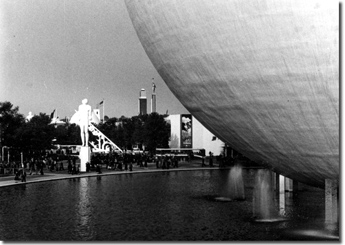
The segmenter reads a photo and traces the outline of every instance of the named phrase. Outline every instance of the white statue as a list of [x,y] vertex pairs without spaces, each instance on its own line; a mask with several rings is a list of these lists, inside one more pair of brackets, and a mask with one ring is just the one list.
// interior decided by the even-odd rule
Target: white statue
[[79,119],[79,123],[78,123],[80,127],[81,133],[82,146],[88,146],[89,136],[88,129],[91,119],[91,106],[87,104],[88,102],[88,100],[83,98],[81,106],[80,104],[78,109]]
[[26,122],[29,122],[32,118],[34,116],[31,111],[27,114],[29,115],[26,117]]
[[152,92],[155,93],[156,87],[155,83],[152,82]]

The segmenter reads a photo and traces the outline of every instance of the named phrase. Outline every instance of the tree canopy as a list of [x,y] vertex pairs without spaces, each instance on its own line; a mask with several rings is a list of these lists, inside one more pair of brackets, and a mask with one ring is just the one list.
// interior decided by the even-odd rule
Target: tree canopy
[[5,145],[9,147],[17,145],[16,144],[16,134],[19,129],[24,123],[24,116],[18,113],[19,109],[18,107],[14,107],[12,103],[11,103],[7,101],[4,102],[0,102],[0,123],[1,139],[1,143],[3,147]]
[[[56,125],[51,124],[51,120],[50,116],[43,113],[33,116],[30,121],[26,121],[23,115],[19,113],[19,108],[14,106],[11,102],[0,102],[0,137],[1,135],[0,147],[5,146],[16,149],[19,151],[27,151],[32,152],[52,149],[53,144],[68,145],[81,145],[79,126],[74,124]],[[132,149],[133,145],[139,145],[154,154],[156,147],[168,147],[168,143],[170,138],[170,124],[165,121],[166,115],[161,115],[157,113],[150,113],[152,114],[140,115],[131,117],[109,118],[97,126],[106,136],[122,149]],[[92,134],[90,134],[90,140],[92,140]]]
[[126,149],[132,149],[132,146],[135,145],[144,146],[146,150],[151,151],[149,152],[154,153],[157,147],[168,147],[168,143],[170,138],[170,124],[166,122],[165,115],[161,115],[157,113],[152,113],[150,114],[134,116],[129,118],[123,116],[119,118],[111,118],[107,121],[99,125],[99,129],[110,139],[117,145],[121,148]]

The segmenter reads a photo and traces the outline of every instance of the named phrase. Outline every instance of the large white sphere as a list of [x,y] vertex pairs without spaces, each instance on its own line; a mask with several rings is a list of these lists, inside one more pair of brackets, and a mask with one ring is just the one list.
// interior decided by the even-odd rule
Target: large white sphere
[[339,3],[334,1],[300,0],[247,0],[126,0],[126,4],[135,29],[147,54],[163,79],[182,104],[208,129],[235,149],[255,161],[271,165],[276,171],[288,177],[310,184],[323,186],[325,178],[339,179]]

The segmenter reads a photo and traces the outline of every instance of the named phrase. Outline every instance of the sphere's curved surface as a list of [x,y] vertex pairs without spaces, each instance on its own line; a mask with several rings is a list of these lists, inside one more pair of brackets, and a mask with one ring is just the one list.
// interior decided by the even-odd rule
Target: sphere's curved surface
[[125,0],[128,11],[143,47],[157,70],[170,89],[186,108],[205,126],[213,133],[238,151],[255,161],[268,163],[279,173],[305,183],[322,186],[326,178],[339,179],[339,15],[338,4],[331,1],[270,0],[262,1],[218,0],[213,1],[205,0],[161,0],[157,1]]

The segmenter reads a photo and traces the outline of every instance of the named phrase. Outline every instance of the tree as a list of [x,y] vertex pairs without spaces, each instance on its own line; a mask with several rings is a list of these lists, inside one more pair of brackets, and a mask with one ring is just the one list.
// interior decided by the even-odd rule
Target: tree
[[118,144],[118,137],[116,128],[117,122],[118,121],[116,117],[112,117],[114,118],[108,118],[108,120],[99,124],[98,127],[99,130],[112,141],[116,144]]
[[16,145],[16,140],[15,136],[17,132],[25,122],[24,117],[23,115],[18,113],[19,109],[18,107],[13,107],[13,104],[7,101],[3,102],[0,102],[0,138],[1,136],[0,143],[1,141],[0,147],[4,146],[13,147]]
[[138,145],[140,146],[145,145],[145,149],[151,151],[149,152],[154,153],[157,147],[169,147],[168,143],[170,138],[170,125],[165,120],[166,115],[160,115],[157,113],[153,113],[149,114],[136,116],[129,118],[122,116],[119,119],[113,118],[108,119],[107,121],[98,125],[99,130],[104,134],[117,145],[121,148],[132,149],[132,145]]
[[81,141],[80,132],[79,126],[75,124],[67,124],[67,133],[68,143],[65,144],[77,145],[81,145]]
[[145,122],[148,116],[147,114],[143,115],[134,116],[131,118],[134,126],[134,131],[132,135],[132,140],[133,144],[138,144],[139,146],[143,145],[144,141],[144,128]]
[[131,118],[127,118],[123,116],[119,119],[123,132],[123,135],[124,147],[131,150],[133,145],[135,144],[134,140],[133,139],[133,132],[135,131],[135,127],[134,120]]
[[52,141],[54,137],[54,125],[50,125],[51,120],[49,116],[44,113],[40,113],[39,115],[35,115],[31,120],[23,125],[18,131],[16,135],[17,141],[17,146],[24,151],[34,152],[38,152],[46,150],[50,150],[53,146],[52,145]]
[[154,154],[156,148],[165,148],[169,147],[168,143],[170,138],[170,124],[167,123],[164,115],[159,115],[159,114],[154,112],[154,113],[149,114],[145,123],[143,130],[143,142],[146,147],[147,150]]
[[80,145],[81,143],[80,130],[78,125],[66,123],[67,124],[57,126],[54,130],[53,135],[56,140],[55,144],[68,145]]

